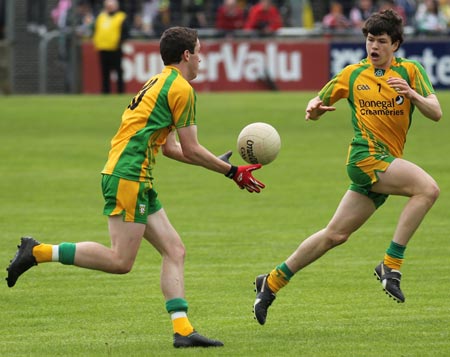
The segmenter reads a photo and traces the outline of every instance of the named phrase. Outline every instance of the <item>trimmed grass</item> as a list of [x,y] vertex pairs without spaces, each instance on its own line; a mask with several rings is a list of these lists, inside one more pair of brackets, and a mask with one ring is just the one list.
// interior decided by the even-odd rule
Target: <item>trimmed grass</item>
[[[294,277],[290,285],[281,291],[270,311],[266,325],[260,327],[252,316],[254,276],[268,271],[285,259],[303,239],[327,223],[348,185],[344,163],[352,131],[346,102],[338,103],[338,110],[313,123],[304,121],[304,108],[314,93],[199,93],[197,107],[200,142],[217,155],[233,148],[240,130],[250,122],[265,121],[277,127],[282,139],[282,149],[277,160],[254,174],[268,186],[260,195],[240,191],[234,183],[212,172],[159,157],[156,172],[156,188],[172,223],[180,233],[187,248],[186,269],[186,296],[190,305],[189,316],[196,329],[208,336],[223,340],[225,347],[220,349],[175,350],[172,346],[171,324],[159,286],[160,257],[150,245],[143,243],[132,272],[121,277],[57,264],[40,264],[21,277],[14,288],[0,287],[0,356],[171,356],[175,355],[242,356],[450,356],[449,243],[450,173],[447,155],[450,151],[449,130],[450,92],[439,92],[444,114],[442,121],[435,124],[416,113],[406,147],[405,157],[426,169],[440,185],[441,197],[426,218],[406,251],[402,285],[407,300],[405,304],[396,304],[385,295],[372,273],[387,247],[405,198],[393,197],[345,244],[335,249]],[[119,125],[120,117],[131,96],[26,96],[0,97],[0,155],[1,161],[0,262],[6,268],[22,235],[31,235],[41,241],[53,244],[89,240],[109,244],[100,186],[100,173],[106,158],[110,140]],[[235,152],[232,163],[244,163]]]

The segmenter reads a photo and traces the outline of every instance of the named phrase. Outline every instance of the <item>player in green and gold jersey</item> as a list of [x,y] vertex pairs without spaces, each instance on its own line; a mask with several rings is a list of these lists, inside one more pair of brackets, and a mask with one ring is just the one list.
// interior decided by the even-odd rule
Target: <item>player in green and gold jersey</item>
[[222,342],[204,337],[195,331],[187,316],[188,307],[184,290],[184,264],[185,248],[179,235],[171,224],[159,200],[153,185],[152,172],[157,154],[160,149],[164,155],[181,162],[200,166],[222,174],[234,180],[240,188],[252,192],[259,192],[265,185],[253,177],[252,171],[261,168],[260,164],[237,167],[211,153],[198,142],[196,120],[196,98],[194,90],[189,82],[198,76],[200,44],[196,30],[182,27],[174,27],[166,30],[160,39],[160,53],[165,66],[162,72],[151,78],[133,99],[123,114],[121,125],[112,140],[108,159],[103,171],[102,187],[105,200],[104,212],[108,217],[111,244],[110,248],[95,242],[63,243],[58,245],[42,244],[30,237],[23,237],[19,249],[8,268],[7,282],[9,287],[13,287],[20,275],[36,264],[54,261],[110,273],[125,274],[131,270],[143,237],[162,255],[161,288],[166,301],[166,308],[172,319],[174,334],[173,346],[178,347],[198,347],[223,346]]
[[390,194],[410,197],[401,214],[391,242],[384,256],[384,260],[375,268],[375,275],[381,281],[386,292],[398,302],[404,302],[405,298],[400,288],[400,270],[406,246],[426,214],[439,196],[439,188],[433,178],[420,167],[402,158],[404,146],[415,107],[426,117],[434,121],[439,121],[442,115],[440,105],[429,79],[423,68],[418,62],[394,57],[403,41],[402,19],[390,9],[373,15],[366,21],[362,30],[366,40],[367,57],[359,63],[347,66],[324,86],[317,96],[308,103],[306,110],[306,120],[316,120],[326,112],[335,110],[334,103],[341,99],[347,99],[351,110],[354,136],[349,148],[347,162],[347,171],[352,183],[342,199],[333,217],[326,227],[304,240],[290,257],[267,274],[258,276],[255,281],[257,295],[254,305],[254,314],[260,325],[265,323],[268,309],[274,300],[278,291],[287,284],[293,275],[319,258],[329,250],[347,240],[351,234],[364,224]]

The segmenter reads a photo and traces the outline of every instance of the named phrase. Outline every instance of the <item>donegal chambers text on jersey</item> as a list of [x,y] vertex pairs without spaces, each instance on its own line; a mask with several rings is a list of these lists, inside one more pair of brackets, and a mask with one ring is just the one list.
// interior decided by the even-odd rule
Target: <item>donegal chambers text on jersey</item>
[[379,116],[377,115],[404,116],[404,109],[401,107],[404,102],[404,97],[398,94],[396,97],[389,100],[369,100],[359,99],[359,111],[360,115],[372,115]]

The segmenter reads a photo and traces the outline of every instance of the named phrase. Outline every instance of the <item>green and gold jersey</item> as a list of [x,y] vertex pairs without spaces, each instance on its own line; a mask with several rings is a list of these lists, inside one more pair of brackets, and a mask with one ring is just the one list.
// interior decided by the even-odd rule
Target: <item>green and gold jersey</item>
[[426,97],[435,92],[423,67],[418,62],[401,58],[394,58],[389,69],[385,70],[375,68],[369,59],[364,59],[360,62],[346,67],[326,84],[319,92],[319,96],[325,105],[331,105],[340,99],[346,98],[350,106],[352,115],[352,123],[354,131],[353,145],[362,145],[367,146],[370,153],[385,153],[398,157],[402,156],[407,133],[411,123],[414,106],[409,99],[398,93],[387,84],[386,80],[390,77],[400,77],[407,81],[411,88],[418,92],[422,96]]
[[172,66],[166,66],[161,73],[152,77],[132,100],[122,115],[122,121],[117,133],[112,140],[108,159],[102,173],[108,174],[135,181],[152,181],[152,170],[155,163],[155,158],[161,145],[165,143],[168,134],[174,129],[196,124],[195,112],[196,106],[196,96],[194,90],[187,80],[183,77],[178,69]]

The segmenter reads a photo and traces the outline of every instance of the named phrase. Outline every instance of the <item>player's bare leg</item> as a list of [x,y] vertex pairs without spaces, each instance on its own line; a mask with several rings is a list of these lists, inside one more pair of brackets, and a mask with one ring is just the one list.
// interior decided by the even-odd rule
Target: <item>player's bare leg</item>
[[[261,275],[256,278],[255,283],[256,298],[254,304],[253,312],[255,317],[260,324],[265,324],[267,313],[269,307],[275,299],[275,294],[289,281],[290,277],[300,270],[313,262],[319,258],[332,248],[345,242],[353,232],[354,232],[374,213],[376,209],[372,200],[361,194],[350,190],[346,192],[329,224],[323,229],[313,234],[303,241],[289,258],[280,266],[275,269],[268,275]],[[282,279],[273,279],[275,275],[283,277]]]
[[406,245],[409,241],[427,213],[436,201],[440,193],[438,185],[431,176],[418,166],[408,161],[401,159],[396,159],[391,164],[386,172],[379,174],[379,181],[373,187],[373,192],[385,193],[410,197],[401,214],[393,237],[393,241],[399,244]]
[[174,332],[174,347],[216,347],[223,346],[222,342],[216,340],[212,340],[197,333],[191,324],[187,316],[188,305],[185,299],[184,280],[184,268],[185,248],[179,235],[170,222],[164,210],[163,208],[147,217],[147,224],[144,236],[155,248],[161,255],[162,259],[160,285],[166,301],[166,309],[171,315]]
[[168,300],[179,297],[184,299],[184,266],[185,248],[178,234],[170,222],[164,210],[162,209],[148,216],[144,237],[150,242],[161,255],[162,259],[160,284],[164,297]]
[[140,245],[145,228],[145,224],[123,222],[122,216],[112,216],[108,218],[111,240],[111,247],[107,247],[101,244],[94,242],[66,243],[62,243],[58,245],[42,244],[31,237],[23,237],[18,250],[7,269],[8,273],[7,282],[9,287],[13,287],[20,276],[26,271],[35,265],[46,262],[60,262],[65,264],[117,274],[124,274],[130,271],[134,263],[136,255]]
[[286,261],[287,266],[294,274],[319,258],[332,248],[345,242],[351,234],[361,227],[375,211],[376,209],[372,200],[362,194],[349,190],[344,195],[334,215],[328,225],[323,229],[315,233],[303,241],[292,255]]
[[128,273],[132,268],[140,246],[145,229],[145,225],[140,223],[128,222],[124,222],[122,216],[109,216],[108,223],[111,239],[111,249],[105,246],[95,242],[81,242],[76,244],[76,251],[74,265],[85,268],[99,270],[110,273],[121,274]]
[[396,159],[392,163],[387,171],[379,174],[380,181],[373,186],[373,190],[377,192],[394,194],[409,197],[409,199],[401,213],[391,244],[386,252],[384,260],[375,268],[374,273],[377,278],[382,284],[383,288],[388,295],[398,302],[404,302],[405,298],[403,293],[400,288],[400,283],[402,275],[400,271],[401,264],[403,263],[403,253],[408,243],[426,215],[437,199],[439,195],[439,187],[431,176],[418,166],[412,163],[402,159]]

